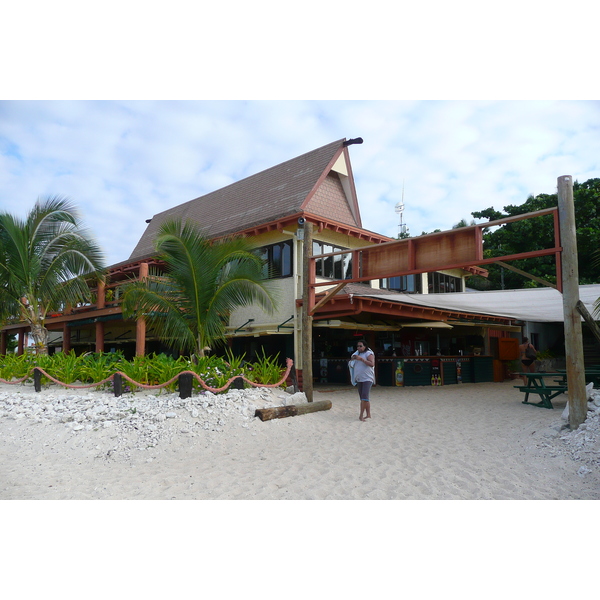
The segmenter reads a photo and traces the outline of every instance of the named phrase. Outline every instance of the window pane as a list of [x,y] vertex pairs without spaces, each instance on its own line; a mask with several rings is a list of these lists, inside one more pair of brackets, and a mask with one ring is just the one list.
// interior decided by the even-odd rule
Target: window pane
[[342,269],[343,265],[343,257],[342,255],[338,255],[334,257],[333,256],[334,262],[334,279],[339,280],[343,279],[343,273]]
[[272,246],[272,277],[281,277],[281,247],[278,243]]

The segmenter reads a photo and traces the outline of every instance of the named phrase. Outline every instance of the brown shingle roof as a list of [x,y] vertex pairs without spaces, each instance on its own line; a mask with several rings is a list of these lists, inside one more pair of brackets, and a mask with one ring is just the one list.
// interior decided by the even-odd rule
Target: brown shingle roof
[[155,215],[130,256],[129,261],[150,255],[154,252],[153,240],[161,223],[170,218],[190,219],[198,223],[209,237],[220,237],[298,213],[306,200],[343,150],[343,139],[341,139],[251,176],[211,193],[179,205]]

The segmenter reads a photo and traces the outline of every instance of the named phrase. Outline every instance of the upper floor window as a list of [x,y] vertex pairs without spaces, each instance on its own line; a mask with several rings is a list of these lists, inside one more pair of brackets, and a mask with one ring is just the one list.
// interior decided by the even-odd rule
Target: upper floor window
[[[315,260],[316,268],[316,276],[319,277],[337,280],[352,279],[352,253],[350,253],[326,257]],[[313,256],[317,257],[319,255],[341,251],[349,249],[318,241],[313,241]]]
[[258,249],[259,256],[265,261],[263,273],[265,277],[270,279],[288,277],[292,276],[293,272],[292,259],[293,261],[293,249],[291,239],[277,243],[262,247]]
[[429,293],[439,293],[462,292],[462,278],[452,276],[438,272],[434,272],[432,273],[428,273],[428,289]]
[[411,275],[397,276],[380,280],[380,288],[401,292],[412,293],[422,293],[421,274],[417,275]]

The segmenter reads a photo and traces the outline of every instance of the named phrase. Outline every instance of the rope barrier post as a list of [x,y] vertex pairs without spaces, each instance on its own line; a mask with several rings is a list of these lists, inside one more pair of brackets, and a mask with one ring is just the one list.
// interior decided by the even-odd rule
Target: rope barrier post
[[179,376],[179,396],[182,400],[188,398],[192,396],[192,385],[193,379],[191,373],[181,373]]
[[113,380],[114,393],[115,397],[120,397],[122,394],[122,378],[121,374],[115,372]]
[[42,374],[40,370],[36,367],[35,366],[33,376],[34,374],[34,386],[35,392],[41,392],[41,382]]
[[244,381],[242,377],[237,377],[233,380],[232,385],[232,389],[238,389],[243,390],[244,388]]
[[300,390],[298,383],[297,375],[296,372],[295,365],[292,365],[290,372],[290,376],[292,385],[294,390],[294,393],[298,393]]

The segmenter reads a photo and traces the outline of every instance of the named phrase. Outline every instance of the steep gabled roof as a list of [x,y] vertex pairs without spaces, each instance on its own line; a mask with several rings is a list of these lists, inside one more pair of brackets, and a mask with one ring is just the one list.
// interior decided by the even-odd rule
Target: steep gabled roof
[[[347,149],[341,139],[239,181],[223,188],[154,215],[146,230],[131,254],[129,261],[148,256],[154,252],[153,240],[160,225],[166,220],[172,218],[189,219],[199,224],[208,236],[212,238],[231,234],[305,211],[332,219],[332,205],[339,204],[338,219],[343,218],[346,224],[361,228],[360,218]],[[337,193],[336,200],[328,200],[329,195]],[[325,181],[324,187],[332,192],[320,190]],[[315,201],[311,201],[316,194]]]

